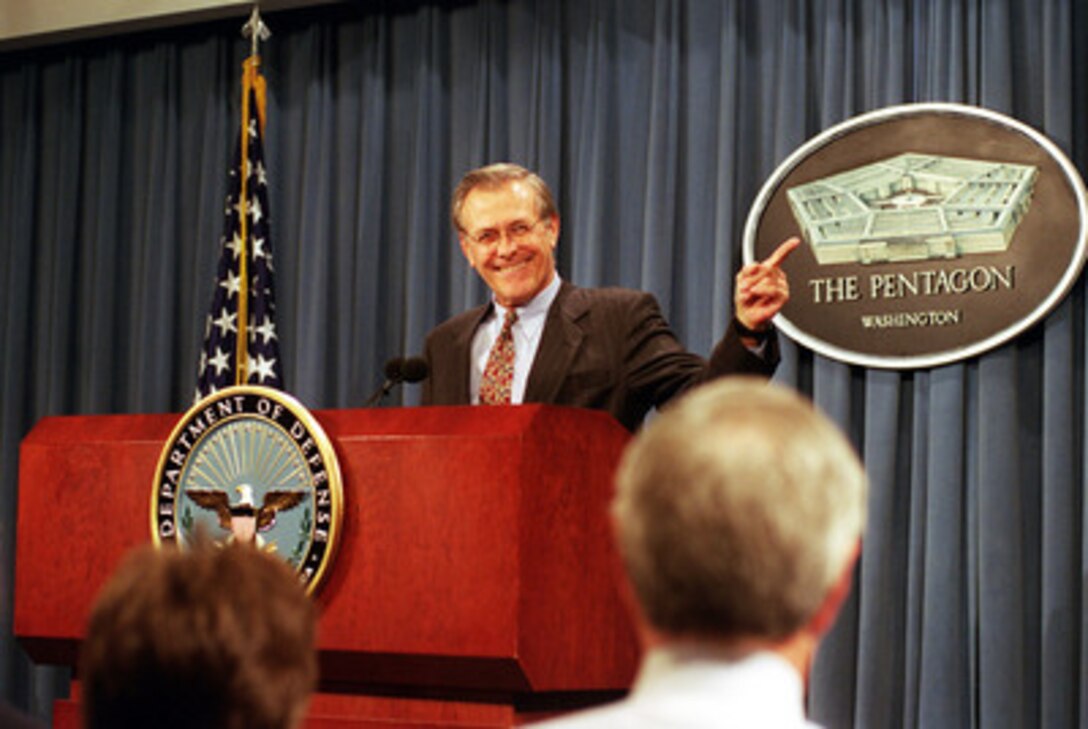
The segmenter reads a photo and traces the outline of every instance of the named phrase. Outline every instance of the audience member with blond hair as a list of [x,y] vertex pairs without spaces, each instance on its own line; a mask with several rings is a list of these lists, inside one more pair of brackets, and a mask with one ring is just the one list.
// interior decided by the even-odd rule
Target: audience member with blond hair
[[815,650],[848,593],[866,514],[867,479],[853,448],[835,426],[797,393],[750,378],[727,378],[697,388],[666,410],[633,439],[620,464],[612,512],[617,542],[636,601],[647,650],[630,696],[620,702],[548,722],[550,727],[773,727],[777,729],[807,727],[804,708],[805,683]]

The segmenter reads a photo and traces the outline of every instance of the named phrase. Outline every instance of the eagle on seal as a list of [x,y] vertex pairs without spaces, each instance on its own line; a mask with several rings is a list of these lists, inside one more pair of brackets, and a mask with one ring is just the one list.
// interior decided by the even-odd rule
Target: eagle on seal
[[262,505],[258,508],[254,502],[253,487],[248,484],[241,484],[234,489],[239,493],[239,500],[234,504],[230,504],[228,492],[218,489],[186,489],[186,493],[198,506],[216,512],[220,527],[231,533],[230,540],[245,543],[256,542],[258,546],[263,546],[263,540],[258,534],[274,527],[277,512],[287,511],[299,505],[307,495],[307,491],[297,490],[270,490],[265,493]]

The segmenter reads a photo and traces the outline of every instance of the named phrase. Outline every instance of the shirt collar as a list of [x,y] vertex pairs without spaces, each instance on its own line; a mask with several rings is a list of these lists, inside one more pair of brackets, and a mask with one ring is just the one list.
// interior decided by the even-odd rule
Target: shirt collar
[[806,722],[804,716],[804,688],[802,679],[793,666],[777,654],[767,651],[736,655],[717,647],[693,644],[667,644],[652,649],[645,655],[632,689],[632,700],[643,704],[647,702],[666,716],[683,716],[689,713],[705,712],[711,704],[725,701],[738,716],[758,715],[768,719],[765,726],[815,726]]
[[[562,281],[557,271],[550,282],[532,299],[523,306],[514,308],[518,314],[518,321],[524,323],[527,319],[531,320],[545,316],[558,294]],[[498,303],[492,294],[493,315],[501,321],[505,316],[507,309]]]

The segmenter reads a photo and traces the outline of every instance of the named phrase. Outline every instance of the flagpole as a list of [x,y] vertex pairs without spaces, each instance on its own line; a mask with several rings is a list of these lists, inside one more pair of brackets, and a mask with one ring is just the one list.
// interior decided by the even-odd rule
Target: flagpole
[[251,38],[251,56],[257,56],[259,52],[259,42],[267,40],[271,34],[269,29],[262,19],[259,12],[259,5],[255,4],[249,18],[242,28],[242,33],[243,37]]
[[241,33],[250,41],[249,54],[243,63],[241,117],[232,151],[228,180],[228,206],[224,209],[223,232],[220,241],[220,256],[197,369],[196,401],[225,387],[250,384],[282,388],[284,380],[275,323],[274,283],[267,179],[264,164],[263,134],[266,120],[267,85],[260,69],[259,43],[271,36],[255,6]]
[[[260,17],[259,7],[254,5],[250,17],[242,28],[242,35],[251,39],[251,53],[243,65],[243,72],[240,141],[241,156],[240,165],[240,194],[238,205],[241,244],[239,254],[239,273],[240,281],[238,307],[238,334],[236,346],[235,384],[240,385],[246,383],[248,371],[248,332],[249,276],[248,272],[249,244],[248,215],[249,133],[251,114],[249,93],[259,87],[259,42],[269,38],[271,33]],[[260,89],[257,113],[258,123],[263,128],[263,89]]]

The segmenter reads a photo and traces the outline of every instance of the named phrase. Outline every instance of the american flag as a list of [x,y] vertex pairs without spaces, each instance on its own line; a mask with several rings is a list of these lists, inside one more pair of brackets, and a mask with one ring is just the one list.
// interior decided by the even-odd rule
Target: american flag
[[[244,97],[251,112],[244,111],[246,166],[241,165],[243,145],[239,134],[230,171],[223,232],[215,289],[206,323],[202,350],[200,356],[195,401],[234,384],[251,384],[283,389],[282,367],[275,324],[272,246],[270,237],[267,179],[263,158],[261,125],[258,121],[258,95],[253,87],[263,81],[256,70],[256,58],[247,59]],[[243,168],[245,172],[245,230],[242,225]],[[239,352],[238,344],[241,333],[248,343],[245,351]],[[245,370],[239,375],[239,359]],[[246,254],[244,274],[242,251]]]

